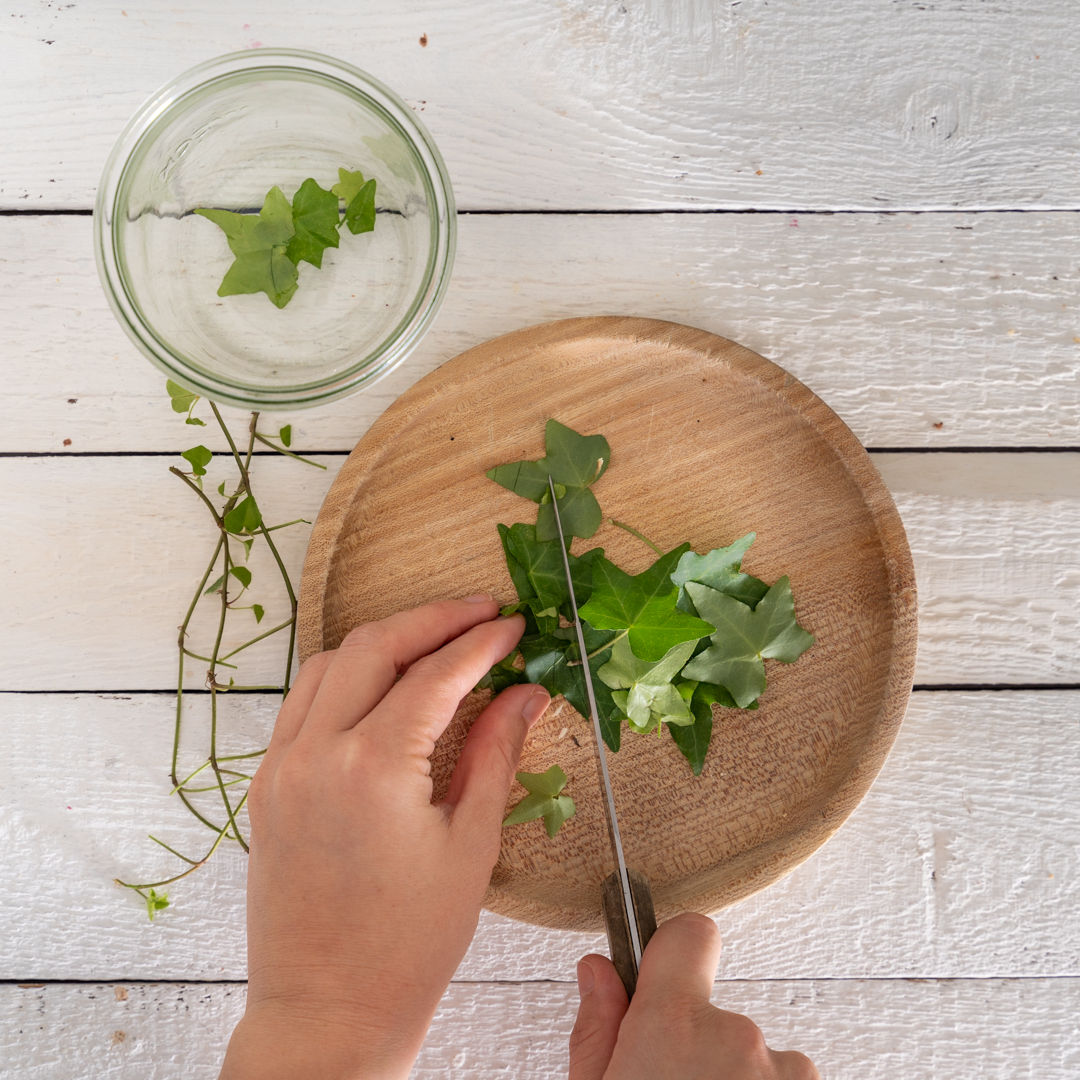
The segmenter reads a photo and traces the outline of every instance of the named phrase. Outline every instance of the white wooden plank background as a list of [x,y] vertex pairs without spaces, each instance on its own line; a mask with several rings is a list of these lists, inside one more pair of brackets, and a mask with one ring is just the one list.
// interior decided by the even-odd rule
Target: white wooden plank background
[[[325,450],[348,449],[398,394],[444,360],[483,340],[538,321],[601,312],[637,314],[686,322],[733,338],[778,362],[820,394],[868,445],[880,447],[1080,446],[1080,308],[1080,214],[1022,214],[782,215],[470,215],[460,218],[458,259],[446,302],[429,337],[401,369],[355,397],[291,417],[298,445]],[[0,314],[5,354],[5,392],[0,402],[0,451],[74,452],[186,448],[196,435],[223,449],[220,436],[186,427],[169,413],[160,372],[143,362],[110,313],[93,266],[91,223],[86,217],[0,217],[0,264],[9,294]]]
[[[778,1049],[799,1047],[810,1055],[828,1080],[881,1080],[974,1077],[984,1080],[1031,1080],[1075,1076],[1080,1064],[1077,1015],[1080,1011],[1080,979],[955,980],[719,982],[712,1002],[756,1017],[770,1045]],[[211,1080],[218,1075],[220,1049],[206,1033],[229,1030],[243,1012],[242,985],[170,984],[53,985],[0,988],[0,1076],[8,1080],[112,1080],[116,1078]],[[553,1080],[566,1076],[566,1046],[577,1005],[576,988],[561,984],[510,984],[475,986],[453,985],[443,1001],[412,1076],[416,1080],[531,1078]],[[4,1067],[4,1055],[32,1046],[35,1063],[29,1067]]]
[[262,45],[308,46],[347,59],[386,81],[421,112],[447,159],[462,209],[726,207],[841,209],[1075,207],[1080,192],[1080,133],[1076,124],[1080,38],[1070,0],[901,2],[792,0],[782,4],[759,0],[565,0],[550,4],[464,0],[456,4],[414,3],[404,11],[397,0],[323,4],[317,19],[300,18],[291,0],[246,4],[152,0],[15,3],[0,41],[0,70],[7,69],[12,90],[0,121],[0,145],[5,148],[0,207],[88,207],[108,148],[130,115],[167,78],[212,55]]
[[[1080,273],[1080,18],[1072,1],[794,0],[591,0],[325,3],[299,26],[294,3],[19,0],[0,14],[0,257],[6,296],[0,307],[0,479],[6,499],[0,527],[0,1078],[212,1077],[243,996],[242,856],[227,852],[174,894],[175,904],[154,926],[111,877],[170,865],[144,835],[150,828],[187,844],[203,837],[166,791],[175,626],[198,572],[206,523],[167,468],[175,452],[213,433],[185,427],[162,398],[162,377],[139,358],[111,317],[94,273],[88,211],[107,148],[137,105],[165,79],[219,52],[285,42],[329,51],[387,80],[416,108],[445,153],[462,209],[454,283],[432,333],[404,366],[369,392],[291,419],[298,445],[329,453],[327,474],[260,457],[270,513],[313,516],[342,455],[405,387],[463,348],[530,322],[605,311],[677,319],[732,337],[776,360],[820,394],[870,447],[907,525],[921,590],[919,683],[968,688],[917,692],[893,753],[868,797],[825,848],[775,886],[717,915],[727,943],[714,1001],[757,1018],[774,1045],[805,1048],[831,1079],[1075,1077],[1080,1071],[1080,937],[1076,791],[1080,785],[1080,319],[1076,302]],[[415,1077],[564,1077],[575,959],[602,942],[485,916],[414,1072]],[[262,742],[276,709],[272,695],[243,695],[227,704],[238,750]],[[244,676],[274,678],[284,655],[271,641]],[[299,570],[306,530],[282,536],[288,562]]]
[[[865,800],[828,844],[778,884],[716,915],[726,941],[722,977],[743,979],[1036,977],[1074,975],[1080,968],[1080,922],[1073,917],[1080,897],[1080,805],[1070,796],[1080,785],[1080,692],[917,692],[888,762]],[[207,845],[207,834],[168,793],[167,765],[172,727],[170,695],[2,695],[0,699],[0,790],[19,794],[0,822],[0,879],[6,883],[0,914],[0,979],[155,979],[241,979],[245,972],[243,921],[244,856],[222,850],[203,870],[170,890],[176,904],[151,926],[139,901],[112,885],[112,877],[150,881],[176,871],[177,861],[145,839],[148,830],[189,854]],[[473,981],[572,980],[575,963],[587,950],[604,950],[601,936],[544,930],[487,913],[456,979]],[[277,707],[267,696],[243,695],[227,705],[228,748],[241,751],[262,746]]]

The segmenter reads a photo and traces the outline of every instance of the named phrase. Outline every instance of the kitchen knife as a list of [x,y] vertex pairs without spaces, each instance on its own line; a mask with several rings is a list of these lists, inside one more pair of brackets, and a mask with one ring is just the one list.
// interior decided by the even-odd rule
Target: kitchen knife
[[633,996],[643,951],[656,928],[655,916],[649,884],[644,875],[628,869],[625,860],[598,713],[594,689],[581,622],[578,613],[565,536],[563,532],[554,482],[549,474],[548,484],[573,616],[589,707],[610,844],[616,868],[601,884],[601,898],[612,961],[618,972],[629,997]]

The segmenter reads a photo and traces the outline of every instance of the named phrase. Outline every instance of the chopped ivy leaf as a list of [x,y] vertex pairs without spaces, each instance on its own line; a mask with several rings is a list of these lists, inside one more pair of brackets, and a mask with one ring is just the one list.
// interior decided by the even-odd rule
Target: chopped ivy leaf
[[567,783],[566,774],[558,765],[554,765],[545,772],[537,774],[522,772],[517,773],[517,780],[530,793],[513,807],[504,820],[503,825],[517,824],[543,817],[548,836],[554,837],[563,823],[574,814],[576,809],[572,799],[568,796],[560,794]]
[[226,514],[223,521],[224,527],[230,534],[254,533],[261,523],[262,519],[261,514],[254,499],[249,494]]
[[191,464],[193,475],[198,477],[206,474],[206,467],[212,459],[212,452],[203,445],[199,445],[182,452],[181,456]]
[[741,571],[741,560],[757,535],[753,531],[726,547],[714,549],[701,556],[689,550],[683,555],[671,576],[673,582],[679,589],[677,605],[680,610],[696,615],[685,588],[687,582],[694,581],[733,597],[754,608],[768,590],[768,586],[762,581]]
[[226,273],[218,290],[219,296],[264,292],[278,308],[284,307],[296,291],[298,279],[296,263],[289,258],[287,248],[295,233],[291,204],[276,185],[268,192],[258,215],[213,209],[197,209],[195,213],[213,222],[224,231],[235,260]]
[[167,380],[166,388],[170,398],[172,410],[177,413],[188,412],[199,399],[199,395],[193,393],[171,380]]
[[287,448],[291,446],[292,431],[291,424],[288,424],[281,427],[278,434],[283,445]]
[[286,254],[295,265],[304,260],[321,269],[323,254],[326,248],[339,246],[338,226],[339,222],[338,199],[334,193],[322,188],[314,178],[308,178],[301,185],[293,197],[291,212],[294,234],[288,242]]
[[610,660],[597,672],[599,679],[613,690],[612,699],[627,716],[632,726],[640,732],[650,731],[664,723],[684,726],[694,723],[690,707],[673,684],[673,680],[689,659],[697,643],[696,638],[674,645],[661,660],[654,662],[642,661],[633,654],[626,636],[614,640]]
[[246,588],[250,585],[252,578],[251,570],[246,567],[242,566],[234,566],[230,568],[230,573]]
[[658,661],[675,645],[713,633],[714,626],[697,617],[678,610],[676,606],[677,591],[669,576],[689,545],[684,544],[661,556],[642,574],[629,575],[605,557],[598,558],[593,567],[592,580],[593,590],[588,601],[580,610],[581,617],[597,628],[626,631],[633,654],[647,661]]
[[763,659],[774,658],[790,664],[813,644],[813,636],[799,626],[796,620],[789,579],[785,576],[772,586],[754,608],[720,592],[695,582],[688,582],[685,587],[696,609],[715,624],[716,630],[711,636],[712,645],[688,664],[684,671],[686,677],[720,685],[727,689],[739,707],[749,706],[764,690],[766,683]]
[[256,604],[252,604],[252,610],[257,624],[261,622],[265,612],[263,606]]
[[566,490],[564,495],[556,492],[564,536],[588,538],[596,532],[602,521],[600,507],[589,486],[605,472],[610,456],[610,449],[606,439],[601,435],[583,436],[550,418],[545,427],[546,457],[533,461],[520,461],[497,466],[487,472],[488,478],[523,497],[540,504],[536,527],[538,540],[550,540],[558,536],[551,504],[548,477]]

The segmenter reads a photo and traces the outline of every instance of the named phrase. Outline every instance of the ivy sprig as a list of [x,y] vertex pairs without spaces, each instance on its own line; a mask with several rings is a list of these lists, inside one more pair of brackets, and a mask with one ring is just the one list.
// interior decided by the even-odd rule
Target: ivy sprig
[[[224,480],[216,487],[217,501],[202,485],[215,454],[202,443],[184,450],[180,456],[186,467],[175,465],[169,468],[201,501],[212,521],[215,538],[210,556],[181,622],[177,639],[178,662],[170,775],[172,791],[199,822],[214,834],[207,853],[195,857],[182,853],[153,835],[149,838],[182,862],[185,868],[161,880],[146,882],[116,881],[141,896],[151,919],[170,905],[167,892],[159,891],[201,868],[226,839],[247,852],[248,840],[239,820],[252,776],[245,763],[258,761],[265,748],[225,756],[218,751],[222,695],[235,690],[279,690],[288,694],[295,647],[296,593],[273,537],[275,531],[308,522],[300,518],[271,525],[264,520],[252,480],[252,460],[256,443],[266,444],[282,455],[322,468],[326,466],[291,452],[292,428],[286,423],[273,436],[259,431],[259,412],[250,414],[245,448],[241,450],[214,402],[206,402],[230,449],[224,456],[236,470],[231,480]],[[262,602],[238,603],[254,586],[268,587],[257,581],[248,561],[255,544],[263,544],[275,562],[290,613],[287,618],[228,651],[223,646],[227,621],[238,612],[249,612],[260,627],[266,612]],[[181,735],[185,727],[185,669],[191,660],[205,664],[209,707],[208,742],[205,760],[184,776],[180,768]],[[288,637],[285,664],[279,686],[241,686],[230,673],[238,670],[237,658],[254,644],[287,631]],[[189,627],[200,603],[217,602],[217,618],[211,643],[196,649],[189,640]],[[191,413],[201,397],[171,381],[166,385],[174,412],[186,414],[186,423],[206,424]],[[194,782],[208,770],[207,783]]]
[[339,169],[339,182],[326,190],[313,178],[305,179],[290,201],[277,185],[268,190],[258,214],[244,213],[215,208],[197,208],[194,213],[216,224],[223,232],[234,258],[217,291],[218,296],[264,293],[279,310],[287,305],[298,288],[301,261],[321,269],[325,249],[340,247],[339,233],[343,225],[354,235],[374,230],[376,217],[376,179],[365,180],[361,172]]

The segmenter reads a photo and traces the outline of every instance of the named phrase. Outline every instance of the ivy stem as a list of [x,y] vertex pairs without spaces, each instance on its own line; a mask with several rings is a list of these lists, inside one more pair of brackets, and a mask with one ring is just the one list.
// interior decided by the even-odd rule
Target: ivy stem
[[629,533],[647,545],[660,555],[664,554],[663,550],[656,544],[639,531],[632,527],[615,519],[610,519],[611,524]]
[[613,645],[628,635],[629,627],[620,633],[615,637],[601,646],[587,654],[585,659],[590,660],[606,650],[613,647]]
[[256,439],[260,442],[283,455],[305,463],[314,467],[326,470],[327,466],[323,464],[295,453],[275,443],[261,434],[256,434]]
[[[218,663],[223,663],[231,657],[252,645],[286,628],[291,624],[291,620],[287,620],[251,639],[218,659]],[[236,665],[226,665],[234,667]]]

